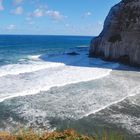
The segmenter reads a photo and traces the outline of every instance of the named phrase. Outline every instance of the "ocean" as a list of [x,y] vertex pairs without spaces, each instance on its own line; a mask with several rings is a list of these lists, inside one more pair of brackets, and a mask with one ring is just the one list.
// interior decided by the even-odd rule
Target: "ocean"
[[89,45],[92,37],[76,36],[60,36],[14,35],[1,35],[0,38],[0,130],[12,130],[19,127],[28,127],[52,130],[57,129],[73,128],[83,133],[93,134],[94,130],[99,129],[99,130],[104,129],[122,133],[122,132],[133,139],[139,139],[140,135],[140,72],[139,68],[135,68],[114,62],[109,62],[96,58],[89,58],[88,55]]

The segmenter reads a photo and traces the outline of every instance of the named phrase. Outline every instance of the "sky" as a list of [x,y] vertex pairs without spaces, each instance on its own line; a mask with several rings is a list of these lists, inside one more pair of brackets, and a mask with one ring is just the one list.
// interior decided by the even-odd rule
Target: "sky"
[[107,15],[109,11],[112,6],[120,1],[121,0],[0,0],[0,34],[19,34],[42,35],[85,35],[92,36],[97,35],[101,32],[105,18]]

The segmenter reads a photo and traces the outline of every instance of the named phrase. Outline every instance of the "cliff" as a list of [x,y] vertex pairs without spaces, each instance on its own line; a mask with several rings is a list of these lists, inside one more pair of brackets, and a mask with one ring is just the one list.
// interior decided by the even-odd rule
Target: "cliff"
[[140,66],[140,0],[122,0],[122,1],[113,7],[111,9],[104,23],[104,27],[103,30],[98,37],[94,38],[91,42],[89,53],[90,56],[97,56],[110,60],[120,61],[124,63],[128,63],[134,65]]

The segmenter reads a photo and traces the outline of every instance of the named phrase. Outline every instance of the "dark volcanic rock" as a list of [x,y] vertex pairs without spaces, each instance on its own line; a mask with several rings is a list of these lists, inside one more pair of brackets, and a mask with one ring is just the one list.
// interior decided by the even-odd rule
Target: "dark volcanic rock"
[[79,55],[79,53],[75,52],[71,52],[67,53],[67,55]]
[[127,63],[140,66],[140,0],[122,0],[120,3],[111,8],[111,9],[105,21],[103,30],[98,37],[94,38],[91,42],[91,44],[89,52],[90,56],[99,56],[106,59],[111,60],[115,60],[120,61],[124,63]]

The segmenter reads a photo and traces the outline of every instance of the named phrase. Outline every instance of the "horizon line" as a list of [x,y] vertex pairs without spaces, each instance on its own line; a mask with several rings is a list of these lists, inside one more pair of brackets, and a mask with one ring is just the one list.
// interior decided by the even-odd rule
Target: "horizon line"
[[4,35],[3,36],[5,35],[14,36],[18,35],[16,36],[80,36],[83,37],[81,36],[86,37],[94,37],[98,35],[71,35],[70,33],[70,35],[56,34],[0,34],[0,36]]

